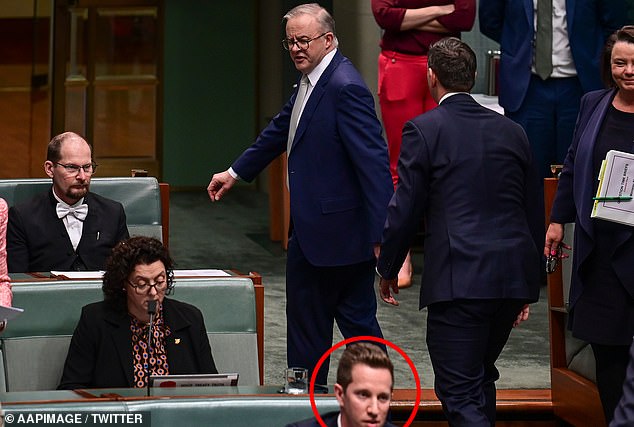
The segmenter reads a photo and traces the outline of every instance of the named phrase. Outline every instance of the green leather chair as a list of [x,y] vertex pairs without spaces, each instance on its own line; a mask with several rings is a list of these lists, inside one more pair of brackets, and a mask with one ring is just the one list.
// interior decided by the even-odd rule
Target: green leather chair
[[[163,224],[168,223],[168,219],[164,221],[162,213],[161,193],[159,183],[155,177],[113,177],[109,178],[92,178],[90,190],[95,193],[122,203],[126,214],[128,228],[131,236],[140,235],[154,237],[164,241],[163,232]],[[29,199],[35,195],[49,190],[51,186],[51,179],[0,179],[0,197],[4,199],[9,206],[20,203]]]
[[[127,413],[131,414],[143,412],[144,425],[151,425],[147,422],[149,416],[152,427],[193,426],[266,427],[279,427],[295,421],[313,417],[310,401],[308,397],[290,396],[283,395],[275,396],[241,396],[234,391],[225,392],[231,396],[204,396],[188,398],[170,397],[172,398],[106,401],[98,401],[87,399],[83,401],[64,401],[60,399],[69,399],[68,395],[60,391],[44,393],[19,393],[0,393],[0,399],[13,403],[3,404],[4,413],[16,415],[22,412],[34,412],[38,413],[58,411],[87,414],[105,412]],[[340,409],[334,396],[320,397],[315,398],[318,411],[322,414]],[[190,395],[205,394],[202,390],[188,389]],[[54,401],[50,403],[39,403],[44,400]],[[28,403],[29,395],[33,403]]]
[[[101,282],[97,280],[64,280],[51,281],[18,282],[13,285],[13,305],[25,309],[24,313],[10,323],[8,328],[0,337],[0,390],[19,391],[54,390],[59,382],[71,337],[79,318],[82,306],[102,299]],[[173,298],[193,304],[202,311],[214,359],[219,372],[236,372],[240,374],[239,384],[258,386],[259,379],[255,298],[253,283],[250,279],[242,277],[216,277],[208,278],[176,279]]]

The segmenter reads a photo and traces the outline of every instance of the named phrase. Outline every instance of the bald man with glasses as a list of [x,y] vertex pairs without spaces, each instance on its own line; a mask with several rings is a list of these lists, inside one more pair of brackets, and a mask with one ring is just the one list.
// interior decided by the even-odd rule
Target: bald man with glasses
[[64,271],[103,270],[107,257],[116,243],[129,237],[123,206],[119,203],[89,192],[90,180],[97,167],[92,158],[92,149],[85,139],[73,132],[66,132],[54,137],[48,145],[44,170],[52,180],[51,190],[10,208],[7,235],[8,268],[10,273],[59,270]]

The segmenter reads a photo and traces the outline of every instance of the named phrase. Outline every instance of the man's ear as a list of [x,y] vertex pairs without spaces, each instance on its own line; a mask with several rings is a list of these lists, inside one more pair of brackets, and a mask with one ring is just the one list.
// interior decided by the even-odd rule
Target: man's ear
[[51,178],[53,178],[53,169],[55,165],[51,161],[47,160],[46,162],[45,160],[44,167],[45,173]]
[[344,396],[344,392],[343,388],[340,384],[336,383],[334,387],[335,396],[338,402],[340,407],[342,407],[344,403],[343,401]]
[[428,83],[430,88],[431,88],[436,86],[438,82],[437,77],[435,73],[432,69],[428,67],[427,71],[428,75]]
[[334,44],[334,39],[335,37],[333,33],[332,32],[328,32],[324,37],[326,40],[328,44],[328,47]]

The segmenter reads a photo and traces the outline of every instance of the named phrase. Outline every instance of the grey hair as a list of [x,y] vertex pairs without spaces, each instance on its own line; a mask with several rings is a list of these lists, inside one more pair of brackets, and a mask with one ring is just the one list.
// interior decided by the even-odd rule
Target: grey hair
[[334,38],[333,42],[335,47],[338,47],[338,40],[336,35],[334,19],[328,11],[320,5],[316,3],[307,3],[309,4],[304,4],[294,7],[283,16],[283,21],[285,22],[300,15],[309,15],[315,17],[320,26],[324,32],[329,32],[333,33]]

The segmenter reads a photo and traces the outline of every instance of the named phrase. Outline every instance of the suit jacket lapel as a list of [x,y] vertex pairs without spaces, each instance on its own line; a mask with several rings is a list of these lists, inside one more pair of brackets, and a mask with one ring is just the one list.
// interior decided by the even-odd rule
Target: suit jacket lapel
[[571,32],[571,28],[572,30],[573,26],[575,15],[575,10],[576,0],[566,0],[566,18],[567,28],[569,39],[572,37]]
[[[575,168],[574,173],[580,176],[593,173],[593,160],[594,146],[600,129],[606,114],[613,98],[615,92],[608,92],[597,104],[592,113],[588,118],[587,125],[580,136],[578,147],[585,148],[577,151],[575,162]],[[577,190],[574,195],[575,203],[578,207],[578,209],[583,214],[579,216],[579,222],[588,235],[593,236],[594,234],[590,216],[593,204],[592,197],[594,196],[592,184],[584,186],[574,186]],[[587,182],[592,183],[597,177],[591,176],[587,178]]]
[[189,334],[184,331],[191,326],[190,322],[182,316],[180,312],[176,310],[169,299],[165,298],[163,301],[163,313],[165,325],[169,325],[171,332],[170,336],[166,337],[166,349],[170,368],[170,372],[179,372],[191,367],[186,366],[182,367],[183,359],[181,356],[184,348],[195,348],[192,344],[183,341],[191,339]]
[[330,78],[339,64],[343,59],[343,55],[337,50],[332,60],[320,77],[317,84],[313,89],[301,115],[293,142],[293,147],[300,141],[310,122],[325,91]]
[[525,14],[525,16],[528,22],[529,26],[529,28],[532,28],[535,33],[537,29],[535,28],[534,17],[534,9],[533,0],[524,0],[523,2]]
[[118,361],[121,365],[129,387],[133,387],[133,380],[134,376],[132,355],[131,340],[130,319],[126,311],[119,312],[107,309],[105,317],[106,322],[111,326],[112,339],[118,356]]
[[60,236],[65,236],[64,243],[65,248],[62,250],[66,251],[73,250],[72,243],[69,236],[64,223],[62,219],[57,216],[56,207],[58,202],[53,193],[52,186],[49,191],[50,209],[50,217],[52,220],[53,227],[57,229]]
[[93,199],[89,191],[84,198],[84,203],[88,205],[88,213],[83,223],[82,230],[82,235],[79,243],[77,248],[83,246],[85,240],[90,239],[96,239],[92,232],[96,227],[93,225],[96,225],[98,218],[98,212],[96,212],[96,205],[92,203]]

